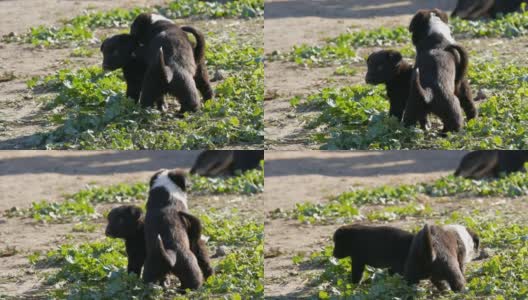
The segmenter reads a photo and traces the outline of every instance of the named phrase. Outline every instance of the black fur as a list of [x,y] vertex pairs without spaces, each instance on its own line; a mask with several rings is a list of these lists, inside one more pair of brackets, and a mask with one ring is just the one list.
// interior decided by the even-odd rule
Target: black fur
[[[424,279],[431,279],[432,283],[440,290],[446,289],[446,281],[452,291],[461,291],[464,287],[466,282],[464,276],[465,245],[456,232],[444,229],[442,226],[429,225],[425,225],[423,229],[417,233],[412,242],[405,265],[405,278],[410,284],[415,284]],[[474,232],[468,231],[476,247],[478,250],[479,240],[477,236]]]
[[134,21],[131,27],[131,35],[141,44],[145,46],[145,60],[147,67],[141,90],[140,104],[144,107],[151,107],[155,105],[158,109],[163,110],[167,107],[164,100],[164,95],[169,93],[175,96],[180,103],[181,107],[180,112],[193,112],[199,109],[201,104],[194,80],[194,76],[197,69],[194,57],[193,48],[186,34],[177,26],[168,21],[163,20],[151,23],[151,14],[141,14]]
[[121,238],[125,240],[125,246],[128,259],[127,271],[130,273],[136,273],[139,278],[145,260],[146,254],[144,235],[144,222],[142,218],[142,209],[136,206],[128,205],[126,206],[122,206],[112,209],[108,215],[108,224],[105,232],[106,236],[116,238]]
[[142,83],[146,69],[146,64],[144,63],[143,54],[141,53],[144,49],[140,47],[134,38],[128,34],[119,34],[106,39],[102,44],[100,49],[103,54],[103,62],[102,67],[104,70],[111,71],[122,68],[127,87],[126,95],[136,101],[139,101]]
[[513,172],[525,171],[524,165],[528,160],[528,150],[480,150],[478,151],[470,152],[463,157],[454,175],[469,178],[476,179],[489,178],[496,178],[503,174],[509,174]]
[[[152,282],[156,281],[163,282],[169,273],[174,273],[180,280],[182,289],[190,288],[194,289],[199,288],[208,277],[214,273],[210,265],[207,247],[201,237],[202,228],[199,219],[187,213],[187,207],[182,200],[171,196],[166,189],[155,185],[158,178],[165,174],[182,192],[186,192],[187,182],[185,173],[177,169],[172,170],[160,170],[151,177],[150,184],[149,198],[147,202],[147,211],[145,219],[145,238],[147,253],[143,278],[145,282]],[[182,195],[178,196],[187,197]]]
[[[165,109],[164,94],[169,93],[175,96],[181,104],[181,112],[196,111],[201,105],[198,93],[198,88],[206,100],[213,98],[213,91],[210,84],[205,63],[205,39],[202,33],[189,25],[181,28],[167,20],[160,20],[152,22],[152,14],[140,14],[131,25],[131,34],[141,45],[145,45],[146,49],[145,61],[148,67],[146,76],[143,82],[141,101],[142,106],[147,107],[155,105],[160,109]],[[197,42],[194,49],[185,32],[193,34]]]
[[[416,69],[413,75],[411,92],[407,102],[403,121],[406,126],[412,125],[429,113],[433,113],[441,119],[444,125],[443,132],[458,131],[462,128],[464,122],[461,111],[461,101],[463,101],[468,119],[476,117],[476,109],[472,101],[469,87],[464,80],[467,67],[467,53],[459,46],[453,44],[439,33],[429,33],[429,20],[432,14],[438,17],[447,25],[448,15],[437,9],[432,10],[421,10],[413,17],[409,29],[412,34],[412,39],[416,49]],[[464,92],[460,100],[455,94],[457,90]]]
[[396,273],[403,274],[405,261],[413,239],[413,234],[397,228],[384,226],[375,227],[356,224],[357,225],[349,225],[340,227],[334,234],[333,238],[335,246],[333,256],[339,259],[347,257],[352,257],[352,283],[360,283],[365,266],[368,265],[379,268],[388,268],[391,274]]
[[231,176],[236,175],[237,171],[242,172],[253,169],[256,169],[260,167],[260,163],[264,158],[264,151],[260,150],[205,150],[197,158],[190,172],[192,174],[197,174],[201,176],[208,176],[212,177],[219,176]]
[[[401,54],[397,51],[393,50],[382,50],[373,53],[368,57],[367,62],[368,68],[365,80],[367,84],[385,84],[390,105],[389,115],[395,117],[401,122],[411,86],[411,79],[413,71],[413,66],[404,61]],[[425,129],[427,124],[427,117],[420,120],[421,127]]]
[[522,3],[526,3],[526,0],[458,0],[457,5],[451,16],[469,20],[473,20],[481,18],[488,18],[486,17],[497,18],[501,14],[505,14],[514,12],[520,9]]

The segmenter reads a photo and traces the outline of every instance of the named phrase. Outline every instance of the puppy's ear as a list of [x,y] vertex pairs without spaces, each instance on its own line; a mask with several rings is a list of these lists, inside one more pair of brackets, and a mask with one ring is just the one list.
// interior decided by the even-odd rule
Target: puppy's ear
[[447,14],[443,11],[437,8],[436,7],[433,11],[444,23],[448,24],[449,22],[449,18]]
[[401,53],[395,51],[391,51],[390,53],[389,51],[389,58],[392,63],[395,64],[399,63],[403,58],[401,54]]
[[161,169],[157,171],[151,178],[149,184],[149,185],[151,188],[154,182],[162,172],[163,172],[167,169]]
[[169,172],[168,176],[181,190],[185,192],[187,189],[187,179],[185,173],[184,173],[180,171],[175,171],[177,172]]
[[409,30],[412,34],[413,33],[420,27],[423,25],[426,12],[423,10],[418,10],[417,12],[412,19],[410,24],[409,26]]
[[200,220],[196,217],[190,214],[183,212],[179,212],[179,215],[181,219],[185,225],[188,236],[190,240],[196,240],[200,239],[202,231],[202,226]]
[[142,214],[142,209],[136,206],[131,206],[129,207],[129,211],[131,215],[132,217],[133,215],[134,220],[139,220],[141,218]]

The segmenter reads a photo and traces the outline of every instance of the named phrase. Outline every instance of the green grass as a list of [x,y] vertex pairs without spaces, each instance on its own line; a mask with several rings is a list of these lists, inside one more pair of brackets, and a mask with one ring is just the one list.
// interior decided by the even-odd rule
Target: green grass
[[206,2],[195,0],[179,0],[172,2],[165,6],[150,8],[114,9],[107,12],[90,12],[65,21],[59,26],[44,26],[32,27],[28,33],[17,36],[4,36],[2,41],[9,42],[24,42],[46,47],[67,47],[72,45],[87,44],[94,38],[94,30],[101,28],[121,28],[129,26],[135,17],[142,12],[150,12],[160,14],[172,18],[186,18],[190,17],[214,19],[219,18],[253,18],[262,16],[264,8],[264,0],[239,0],[223,4],[216,2]]
[[[357,56],[356,49],[360,47],[389,47],[411,45],[411,35],[406,26],[396,26],[391,28],[387,28],[381,27],[376,29],[368,30],[353,31],[341,34],[336,37],[328,38],[320,45],[311,45],[305,44],[294,46],[290,53],[282,54],[278,52],[274,52],[269,58],[273,60],[288,60],[300,65],[311,67],[337,65],[352,63],[362,60],[362,58]],[[514,38],[528,34],[528,11],[524,11],[517,13],[513,13],[494,20],[467,21],[456,18],[451,20],[451,25],[452,31],[456,38]]]
[[162,113],[153,109],[142,109],[125,96],[126,86],[120,71],[104,74],[99,66],[83,68],[74,71],[66,69],[42,78],[34,78],[28,81],[28,87],[56,93],[50,100],[44,100],[49,116],[49,122],[58,127],[50,132],[41,134],[34,147],[50,149],[118,149],[122,150],[141,149],[209,149],[235,145],[240,146],[261,144],[263,139],[263,79],[264,69],[262,61],[263,50],[262,40],[258,38],[241,41],[232,37],[222,38],[211,38],[206,54],[209,71],[223,69],[228,76],[215,87],[216,95],[214,99],[205,103],[203,109],[197,113],[187,114],[182,118],[177,115],[177,110],[172,102],[168,112]]
[[528,173],[514,173],[496,180],[473,180],[450,176],[444,177],[431,183],[422,183],[414,185],[386,186],[370,189],[360,189],[343,193],[323,203],[312,203],[308,202],[296,204],[296,208],[289,211],[278,211],[272,212],[271,216],[276,218],[283,217],[295,219],[303,223],[319,224],[349,223],[365,217],[360,214],[360,207],[368,205],[384,205],[388,206],[369,213],[365,218],[373,220],[392,220],[407,217],[413,217],[428,216],[432,214],[431,208],[427,205],[417,204],[416,201],[426,198],[457,197],[463,198],[472,197],[503,197],[514,198],[528,195]]
[[[99,241],[89,242],[76,245],[70,244],[61,245],[56,249],[43,254],[34,254],[30,256],[30,260],[34,265],[57,268],[46,275],[49,289],[45,292],[45,296],[60,299],[161,299],[172,298],[185,299],[176,293],[173,286],[165,291],[159,287],[146,285],[134,275],[126,274],[126,259],[123,242],[117,239],[105,239]],[[245,216],[240,216],[238,210],[231,210],[219,211],[211,210],[197,213],[193,212],[201,219],[204,229],[204,235],[211,237],[207,243],[211,253],[219,245],[225,246],[229,249],[228,254],[212,264],[216,274],[208,279],[202,288],[196,291],[189,292],[186,296],[194,299],[203,299],[223,297],[227,299],[239,299],[262,298],[263,292],[263,223],[251,217]]]
[[321,112],[307,123],[306,127],[314,132],[309,138],[314,142],[322,144],[321,149],[364,149],[379,150],[402,149],[523,149],[528,147],[527,129],[528,125],[528,104],[525,100],[528,96],[528,83],[525,79],[528,67],[494,61],[483,62],[477,59],[470,67],[469,76],[472,86],[489,89],[490,95],[479,107],[479,117],[467,123],[461,132],[440,136],[441,124],[437,118],[433,119],[435,127],[425,132],[418,128],[405,128],[395,119],[388,116],[388,103],[384,86],[357,85],[339,88],[324,88],[318,93],[311,95],[295,103],[303,109],[309,106]]
[[469,216],[465,216],[455,213],[439,222],[441,224],[461,224],[466,226],[479,234],[481,245],[491,253],[491,257],[483,261],[470,262],[465,273],[467,282],[466,290],[460,293],[447,292],[440,294],[430,283],[426,286],[422,283],[417,289],[406,284],[403,278],[398,275],[390,276],[384,271],[368,267],[364,275],[362,284],[356,286],[350,282],[351,262],[350,258],[338,260],[332,257],[333,245],[328,245],[306,257],[300,255],[294,256],[294,264],[299,265],[303,268],[310,269],[322,269],[308,276],[313,290],[308,298],[320,299],[339,298],[345,297],[349,299],[428,299],[440,297],[442,299],[525,299],[528,295],[528,291],[526,287],[528,282],[528,226],[500,217],[501,212],[494,212],[498,217],[483,216],[480,211],[475,211]]
[[[119,184],[107,187],[90,187],[73,194],[64,196],[65,200],[61,202],[52,202],[46,201],[34,202],[29,209],[15,209],[7,210],[4,214],[9,217],[22,216],[30,217],[39,222],[50,223],[65,223],[90,220],[99,218],[101,216],[96,213],[95,205],[105,203],[144,203],[148,195],[148,184],[144,183],[137,183],[135,184]],[[262,170],[252,170],[234,177],[218,178],[208,178],[197,176],[191,176],[191,182],[190,195],[219,194],[239,194],[250,195],[263,192],[264,180],[264,174]],[[78,231],[90,231],[90,226],[78,225]]]

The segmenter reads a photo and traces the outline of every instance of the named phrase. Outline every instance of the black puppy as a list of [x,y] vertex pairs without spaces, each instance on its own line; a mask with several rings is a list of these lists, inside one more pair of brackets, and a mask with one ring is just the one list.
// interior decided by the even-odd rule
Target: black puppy
[[463,19],[472,20],[489,17],[496,18],[500,14],[505,14],[509,13],[514,12],[520,9],[521,4],[528,2],[525,0],[458,0],[457,5],[451,16],[454,17],[459,17]]
[[190,172],[192,174],[197,174],[201,176],[208,176],[212,177],[219,176],[234,176],[237,171],[242,172],[253,169],[256,169],[260,167],[260,163],[264,158],[264,151],[260,150],[206,150],[201,153],[196,160]]
[[213,95],[211,86],[210,86],[204,61],[205,40],[202,34],[194,28],[188,26],[184,28],[195,36],[197,43],[195,50],[183,29],[164,18],[153,14],[140,14],[131,25],[131,34],[141,45],[145,45],[146,49],[145,60],[147,64],[147,72],[143,84],[140,102],[145,107],[156,104],[159,109],[165,109],[163,94],[170,93],[177,97],[181,105],[181,112],[196,111],[201,105],[197,88],[200,88],[205,100],[210,99]]
[[129,205],[125,206],[122,206],[112,209],[108,215],[108,224],[105,232],[106,236],[114,238],[121,238],[125,240],[125,244],[128,261],[127,271],[130,273],[135,273],[140,277],[146,254],[144,235],[144,223],[142,217],[142,209],[136,206]]
[[334,234],[333,239],[335,244],[333,256],[339,259],[347,257],[352,257],[352,282],[358,284],[361,279],[366,264],[377,268],[389,268],[389,274],[397,273],[403,275],[404,267],[406,258],[413,239],[413,234],[397,228],[384,226],[374,227],[376,226],[354,225],[341,226]]
[[198,219],[184,212],[187,210],[186,183],[185,174],[179,170],[163,170],[158,172],[151,178],[149,196],[147,203],[147,210],[145,218],[145,239],[147,254],[144,270],[143,278],[145,282],[163,281],[169,273],[173,273],[179,278],[182,288],[198,289],[203,283],[204,278],[198,263],[197,259],[191,250],[190,237],[194,240],[200,231],[197,227],[200,223]]
[[412,284],[416,284],[423,279],[431,279],[432,283],[440,290],[446,290],[446,281],[452,291],[461,291],[465,285],[464,270],[465,264],[469,262],[475,258],[479,247],[479,238],[475,233],[460,225],[452,225],[438,226],[426,224],[422,230],[416,234],[412,242],[405,265],[405,277],[408,282]]
[[[368,69],[365,79],[366,83],[375,85],[382,84],[386,84],[387,96],[389,98],[390,106],[389,115],[395,117],[401,122],[411,86],[411,79],[413,71],[413,67],[404,60],[400,52],[393,50],[382,50],[372,53],[367,60]],[[427,124],[427,117],[420,120],[421,127],[425,129]]]
[[119,34],[106,39],[103,42],[100,49],[103,54],[103,62],[102,66],[104,71],[113,71],[120,68],[122,69],[127,86],[126,95],[137,102],[140,97],[141,88],[146,69],[146,65],[144,61],[143,54],[144,48],[139,46],[136,40],[129,34]]
[[472,179],[493,178],[499,177],[501,173],[508,174],[525,170],[524,165],[528,160],[528,150],[481,150],[468,153],[462,159],[454,175]]
[[[467,53],[461,46],[456,45],[449,28],[447,14],[437,9],[431,10],[421,10],[413,17],[409,29],[412,34],[413,43],[416,47],[416,70],[411,81],[412,86],[410,96],[407,102],[403,121],[406,126],[412,125],[428,113],[432,112],[442,120],[444,127],[444,132],[461,130],[463,123],[463,119],[461,111],[461,105],[464,109],[469,120],[476,117],[477,112],[471,97],[469,88],[465,79],[468,62]],[[459,98],[454,94],[460,90],[461,97]]]

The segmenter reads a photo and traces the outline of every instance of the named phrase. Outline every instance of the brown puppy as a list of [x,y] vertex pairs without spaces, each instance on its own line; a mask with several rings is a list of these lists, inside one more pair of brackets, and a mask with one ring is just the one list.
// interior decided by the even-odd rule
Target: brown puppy
[[248,170],[260,168],[260,163],[264,158],[264,151],[260,150],[206,150],[201,153],[196,160],[190,172],[192,174],[197,174],[201,176],[208,176],[212,177],[219,176],[234,176],[237,172],[244,172]]
[[126,95],[136,101],[139,101],[142,83],[146,69],[146,65],[142,56],[138,55],[143,49],[130,34],[119,34],[106,39],[103,42],[100,49],[103,54],[103,61],[102,68],[106,71],[113,71],[117,69],[122,69],[127,86]]
[[333,256],[339,259],[347,257],[352,257],[352,282],[358,284],[361,279],[366,264],[377,268],[389,268],[389,274],[397,273],[403,275],[405,261],[413,239],[413,234],[397,228],[384,226],[366,226],[357,224],[355,225],[349,225],[340,227],[334,234],[333,238],[334,242],[334,249]]
[[[198,95],[198,87],[206,101],[214,96],[209,81],[204,59],[205,51],[205,40],[203,34],[194,28],[189,26],[180,28],[169,20],[161,16],[153,14],[140,14],[133,22],[131,26],[131,34],[140,44],[146,46],[145,61],[147,65],[147,73],[143,82],[141,100],[142,105],[146,107],[156,104],[159,109],[165,109],[163,94],[169,93],[177,97],[181,105],[181,112],[195,111],[202,105]],[[197,42],[195,50],[183,29],[194,35]]]
[[181,283],[181,288],[198,289],[203,283],[204,278],[197,259],[192,250],[192,244],[198,240],[201,233],[201,224],[197,218],[187,213],[186,180],[185,173],[180,170],[161,170],[151,178],[149,196],[147,203],[147,212],[145,218],[145,240],[147,252],[143,277],[145,282],[163,281],[167,274],[173,273],[178,277]]
[[508,174],[514,172],[525,171],[524,165],[528,160],[528,150],[481,150],[468,153],[462,159],[454,175],[472,179],[493,178],[499,177],[501,173]]
[[142,217],[142,209],[136,206],[128,205],[126,206],[122,206],[112,209],[108,215],[108,224],[105,232],[106,236],[114,238],[121,238],[125,240],[125,246],[128,259],[128,264],[127,269],[128,273],[135,273],[140,277],[146,254],[144,235],[144,223]]
[[[444,127],[444,132],[461,130],[463,123],[463,119],[461,111],[461,101],[468,119],[474,118],[477,112],[471,97],[470,90],[465,79],[468,61],[467,54],[463,48],[455,44],[448,26],[448,18],[446,14],[438,9],[432,10],[421,10],[413,17],[409,29],[412,34],[413,43],[416,47],[416,70],[413,76],[411,93],[406,105],[403,121],[406,126],[414,125],[417,121],[429,113],[434,113],[442,120]],[[460,99],[455,94],[456,90],[460,90]]]
[[477,235],[463,226],[459,225],[452,225],[438,226],[426,224],[422,230],[416,234],[412,242],[405,265],[405,278],[410,284],[415,284],[424,279],[431,279],[432,283],[440,290],[446,289],[446,281],[452,291],[461,291],[465,285],[464,270],[465,264],[474,259],[478,251],[479,245],[479,239]]
[[[395,117],[401,122],[411,86],[411,79],[413,71],[413,66],[404,61],[400,52],[392,50],[382,50],[373,53],[368,57],[367,62],[368,68],[365,80],[367,84],[371,84],[376,85],[381,84],[385,84],[390,105],[389,115]],[[425,129],[427,124],[427,117],[420,120],[421,127]]]

